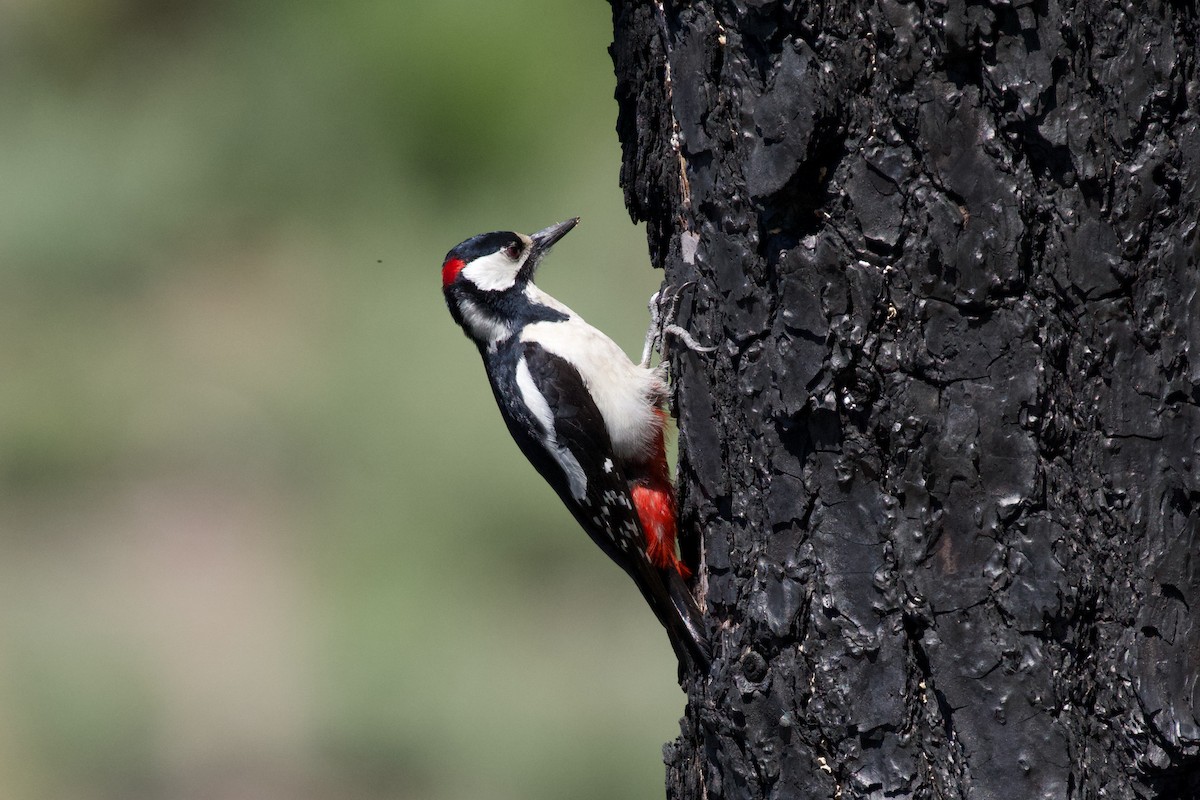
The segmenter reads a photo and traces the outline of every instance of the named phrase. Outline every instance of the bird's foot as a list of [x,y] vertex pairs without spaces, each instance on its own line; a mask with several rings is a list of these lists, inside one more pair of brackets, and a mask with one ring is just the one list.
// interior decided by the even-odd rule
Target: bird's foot
[[681,285],[677,290],[671,291],[670,287],[653,294],[648,304],[651,320],[644,346],[642,361],[642,367],[648,367],[654,350],[658,350],[663,361],[667,359],[668,351],[667,338],[672,336],[689,350],[699,353],[709,353],[717,351],[718,347],[702,345],[686,330],[674,322],[677,314],[683,291],[695,282],[689,282]]

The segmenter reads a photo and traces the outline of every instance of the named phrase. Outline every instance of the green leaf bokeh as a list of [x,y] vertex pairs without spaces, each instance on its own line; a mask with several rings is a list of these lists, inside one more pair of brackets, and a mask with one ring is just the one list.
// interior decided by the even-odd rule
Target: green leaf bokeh
[[17,0],[0,6],[0,678],[0,798],[594,798],[660,796],[662,742],[674,736],[682,701],[667,640],[629,581],[592,546],[507,438],[473,349],[446,315],[438,284],[443,253],[468,235],[501,227],[531,231],[572,215],[584,218],[542,270],[542,284],[636,354],[645,328],[645,300],[660,278],[647,266],[644,237],[622,209],[606,4],[547,0],[323,3]]

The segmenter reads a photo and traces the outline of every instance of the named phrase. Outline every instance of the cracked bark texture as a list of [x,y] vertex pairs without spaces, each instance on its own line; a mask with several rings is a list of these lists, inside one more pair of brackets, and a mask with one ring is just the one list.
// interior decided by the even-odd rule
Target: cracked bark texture
[[680,738],[665,748],[669,798],[1200,798],[1200,536],[1200,237],[1200,22],[1193,2],[828,0],[824,2],[612,0],[623,185],[631,215],[646,222],[652,259],[684,293],[679,322],[720,351],[708,357],[676,349],[672,357],[681,429],[680,488],[687,551],[713,632],[715,661],[711,674],[682,676],[689,700]]

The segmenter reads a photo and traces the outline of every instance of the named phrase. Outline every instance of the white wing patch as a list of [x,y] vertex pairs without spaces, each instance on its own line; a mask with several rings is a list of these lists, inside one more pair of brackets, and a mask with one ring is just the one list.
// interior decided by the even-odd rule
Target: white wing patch
[[582,501],[586,494],[587,482],[583,469],[574,455],[567,449],[558,443],[554,425],[554,415],[547,401],[534,382],[526,360],[523,356],[518,363],[516,373],[516,383],[525,404],[533,413],[542,429],[541,443],[550,453],[562,469],[568,481],[571,494],[576,501]]
[[622,460],[640,461],[644,459],[661,429],[662,420],[655,412],[657,400],[665,394],[665,388],[657,372],[634,363],[610,338],[572,313],[567,321],[539,322],[528,325],[520,332],[520,341],[537,343],[547,351],[564,359],[578,369],[603,418],[616,454]]

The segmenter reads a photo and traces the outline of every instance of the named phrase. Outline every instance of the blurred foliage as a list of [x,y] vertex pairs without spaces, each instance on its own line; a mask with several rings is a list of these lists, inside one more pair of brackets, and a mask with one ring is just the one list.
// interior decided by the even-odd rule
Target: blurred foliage
[[620,199],[607,5],[549,0],[319,3],[134,0],[13,0],[0,6],[0,613],[0,798],[597,798],[661,795],[661,743],[675,735],[681,704],[668,642],[630,582],[591,545],[507,438],[474,351],[445,313],[437,280],[443,253],[470,234],[503,227],[529,231],[578,213],[585,220],[542,269],[541,283],[636,354],[645,325],[644,301],[658,281]]

